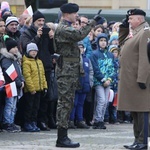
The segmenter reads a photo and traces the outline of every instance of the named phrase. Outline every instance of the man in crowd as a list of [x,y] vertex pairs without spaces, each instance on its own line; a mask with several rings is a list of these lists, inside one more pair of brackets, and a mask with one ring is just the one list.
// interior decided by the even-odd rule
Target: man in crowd
[[9,16],[9,18],[8,16],[5,22],[6,28],[6,34],[10,36],[8,37],[10,37],[16,40],[17,41],[19,50],[20,50],[19,39],[20,41],[20,34],[21,36],[19,29],[18,31],[18,26],[19,22],[17,17],[13,16]]
[[[35,11],[33,15],[33,20],[32,24],[28,29],[23,32],[21,37],[22,53],[25,54],[26,50],[26,46],[31,42],[36,43],[38,47],[39,51],[38,54],[38,58],[42,60],[44,66],[46,79],[47,81],[48,87],[48,91],[49,91],[50,84],[51,72],[53,68],[52,57],[50,56],[54,53],[53,48],[53,39],[50,38],[50,32],[45,33],[43,28],[49,28],[45,26],[45,18],[43,14],[39,11]],[[47,92],[48,93],[43,95],[46,95],[41,99],[40,104],[38,120],[38,126],[39,126],[41,130],[49,130],[47,126],[47,122],[48,122],[47,116],[48,102],[50,98],[50,92]]]
[[[144,121],[145,123],[144,116],[145,114],[150,112],[150,65],[148,60],[147,49],[147,43],[149,42],[150,34],[149,26],[147,22],[145,20],[146,13],[142,10],[138,9],[131,9],[127,11],[127,13],[126,18],[120,26],[119,38],[119,42],[121,47],[120,62],[120,70],[118,94],[118,110],[128,111],[132,111],[131,112],[133,118],[133,122],[134,142],[132,145],[124,145],[125,148],[130,149],[134,149],[138,150],[145,149],[147,148],[147,144],[145,141],[145,133],[147,134],[148,131],[144,132]],[[145,127],[148,126],[148,122],[145,126]],[[132,37],[131,35],[132,32]]]

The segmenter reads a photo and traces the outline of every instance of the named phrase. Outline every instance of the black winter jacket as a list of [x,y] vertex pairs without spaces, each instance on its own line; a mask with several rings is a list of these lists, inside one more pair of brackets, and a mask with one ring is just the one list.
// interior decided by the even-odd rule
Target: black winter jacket
[[53,43],[53,39],[50,39],[47,34],[47,36],[42,36],[40,39],[37,35],[37,28],[32,24],[29,28],[22,33],[21,37],[21,41],[22,51],[24,55],[26,52],[26,48],[27,44],[30,44],[28,43],[33,42],[37,44],[39,50],[38,54],[38,58],[42,60],[44,67],[45,71],[51,71],[53,69],[52,58],[51,56],[54,52]]
[[7,84],[13,82],[13,80],[7,75],[6,70],[13,64],[18,76],[14,79],[14,80],[16,84],[17,89],[19,90],[21,88],[22,84],[23,81],[24,83],[24,78],[21,71],[21,66],[19,60],[21,58],[21,54],[18,53],[18,56],[14,56],[14,55],[8,52],[6,48],[2,48],[1,50],[0,63],[3,73],[5,80],[5,84]]

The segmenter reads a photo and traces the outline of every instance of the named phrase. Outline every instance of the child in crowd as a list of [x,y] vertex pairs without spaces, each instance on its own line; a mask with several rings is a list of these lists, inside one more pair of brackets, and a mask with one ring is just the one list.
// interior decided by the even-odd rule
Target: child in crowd
[[109,52],[107,47],[108,45],[108,38],[106,34],[105,33],[101,33],[97,38],[98,49],[92,52],[94,53],[91,56],[91,60],[93,67],[94,75],[94,79],[95,97],[95,103],[94,120],[93,129],[106,129],[106,127],[104,124],[104,117],[108,101],[108,98],[110,89],[110,85],[114,78],[114,58],[113,54]]
[[95,26],[93,30],[93,39],[91,41],[91,45],[93,50],[96,50],[98,46],[97,45],[97,39],[98,35],[105,32],[103,25],[99,24],[100,25]]
[[118,39],[119,37],[117,32],[116,32],[112,33],[112,35],[110,36],[109,43],[109,48],[111,45],[115,45],[118,46],[119,44],[119,40]]
[[[114,56],[114,58],[115,66],[114,64],[115,70],[115,74],[114,79],[111,85],[111,89],[113,90],[114,94],[114,99],[116,95],[118,90],[118,82],[119,66],[119,60],[118,58],[120,50],[117,46],[115,46],[111,48],[110,51]],[[110,122],[115,124],[119,124],[117,117],[117,111],[116,106],[113,106],[113,102],[110,102],[108,108],[109,116],[109,120]]]
[[[3,73],[5,80],[5,84],[9,84],[14,81],[15,81],[17,90],[17,96],[9,97],[11,98],[5,97],[5,102],[3,118],[3,130],[5,130],[9,132],[17,132],[21,131],[20,126],[14,124],[14,120],[16,112],[16,105],[18,98],[19,97],[22,90],[24,86],[24,79],[21,70],[20,62],[19,62],[21,58],[21,55],[18,50],[17,46],[17,42],[11,38],[10,38],[7,36],[5,36],[5,42],[6,48],[2,48],[1,51],[1,55],[0,62]],[[12,65],[13,65],[15,70],[17,74],[17,77],[13,78],[10,77],[6,72],[6,70]]]
[[32,132],[40,131],[40,128],[37,127],[37,117],[40,101],[41,96],[42,92],[43,91],[47,89],[47,84],[45,76],[45,73],[42,61],[41,60],[37,58],[38,48],[36,44],[34,43],[29,43],[27,46],[26,51],[26,55],[23,56],[23,62],[22,66],[23,70],[23,74],[25,79],[25,89],[24,87],[25,95],[25,110],[24,114],[25,122],[24,127],[25,131]]
[[79,70],[83,69],[82,74],[80,78],[80,81],[81,89],[76,90],[75,95],[74,106],[71,113],[70,118],[69,127],[72,128],[76,128],[74,124],[74,120],[76,120],[76,122],[77,128],[81,128],[88,129],[90,128],[85,122],[83,118],[83,110],[84,102],[88,92],[90,92],[90,90],[93,85],[93,70],[92,65],[89,59],[85,56],[84,51],[84,45],[82,41],[78,42],[78,44],[80,51],[81,55],[80,64],[81,69]]

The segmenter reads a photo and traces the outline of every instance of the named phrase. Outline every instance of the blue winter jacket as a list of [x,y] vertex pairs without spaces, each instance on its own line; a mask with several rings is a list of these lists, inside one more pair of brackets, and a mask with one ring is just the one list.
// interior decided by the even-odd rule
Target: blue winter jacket
[[85,49],[86,47],[85,54],[87,58],[90,58],[91,55],[93,50],[92,49],[90,41],[88,37],[85,37],[83,40],[84,45]]
[[118,90],[118,81],[119,67],[119,59],[117,58],[114,59],[115,65],[114,64],[115,72],[114,79],[111,85],[111,89],[116,93]]
[[112,80],[113,81],[115,75],[114,62],[114,58],[113,54],[106,49],[105,50],[99,49],[95,50],[94,50],[90,58],[91,59],[92,67],[93,65],[94,77],[94,86],[99,85],[103,85],[104,81],[108,79]]

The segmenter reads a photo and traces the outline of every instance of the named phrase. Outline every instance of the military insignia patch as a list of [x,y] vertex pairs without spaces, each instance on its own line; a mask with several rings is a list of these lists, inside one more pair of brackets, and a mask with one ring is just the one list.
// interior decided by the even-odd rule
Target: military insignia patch
[[148,25],[147,27],[146,25],[144,28],[144,31],[149,29]]
[[150,38],[148,38],[147,41],[148,44],[150,42]]

